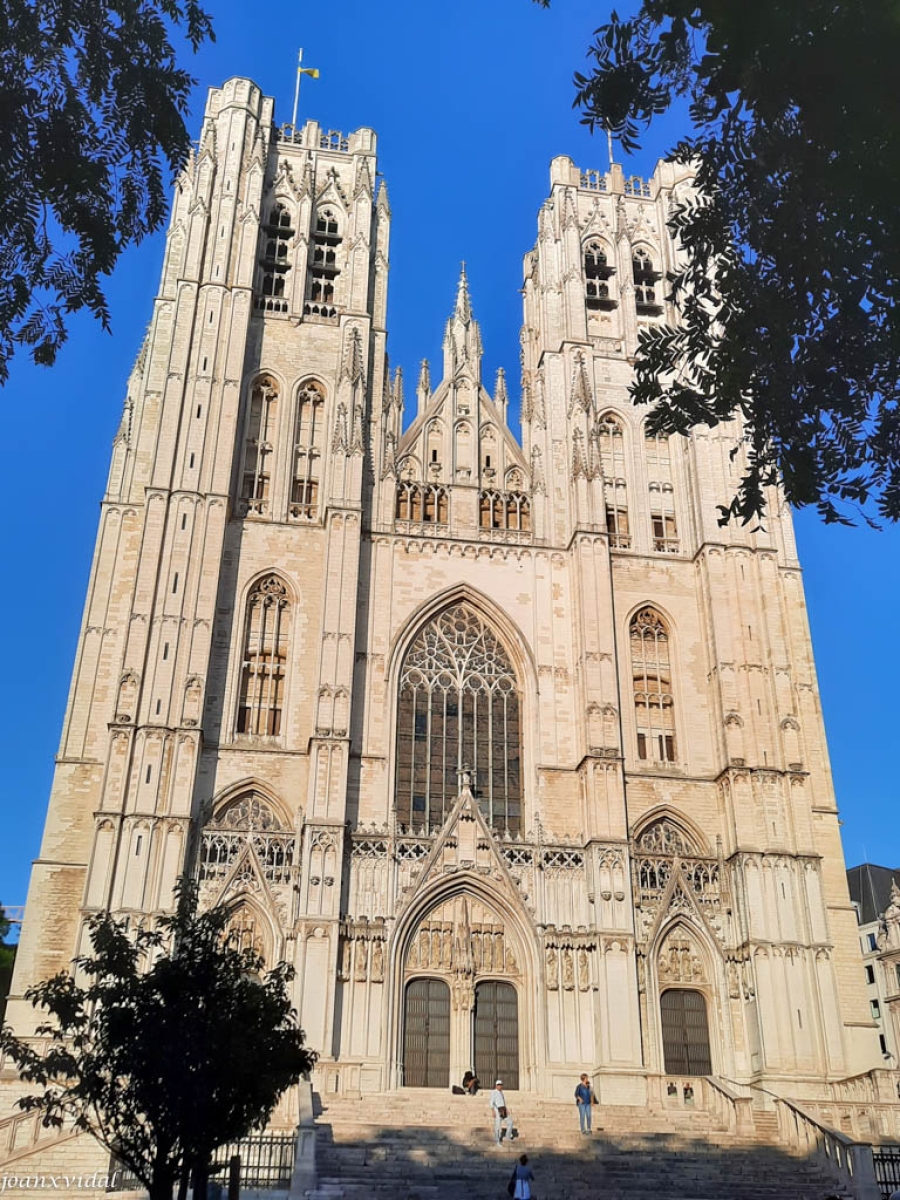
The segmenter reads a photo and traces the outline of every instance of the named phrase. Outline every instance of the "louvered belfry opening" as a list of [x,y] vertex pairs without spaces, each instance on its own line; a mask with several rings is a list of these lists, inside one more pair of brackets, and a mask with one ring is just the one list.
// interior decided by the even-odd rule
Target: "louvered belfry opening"
[[711,1057],[706,1000],[702,993],[694,989],[672,988],[663,992],[661,998],[661,1008],[665,1069],[667,1074],[687,1076],[706,1076],[712,1073]]
[[446,982],[436,979],[415,979],[406,988],[405,1007],[403,1080],[407,1087],[448,1088],[450,1079],[450,989]]
[[519,1054],[518,999],[516,991],[512,985],[497,981],[486,981],[477,985],[475,993],[474,1024],[474,1071],[485,1087],[490,1086],[495,1079],[503,1079],[504,1090],[517,1090],[519,1086]]

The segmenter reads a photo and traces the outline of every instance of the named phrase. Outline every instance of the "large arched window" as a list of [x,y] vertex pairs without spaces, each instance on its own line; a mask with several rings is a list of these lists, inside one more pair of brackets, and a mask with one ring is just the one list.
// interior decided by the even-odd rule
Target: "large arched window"
[[292,517],[312,519],[317,513],[320,462],[324,422],[324,391],[317,382],[310,380],[301,385],[298,395],[294,442],[294,463],[290,512]]
[[474,794],[488,822],[496,829],[517,833],[521,824],[521,754],[520,701],[515,673],[506,651],[494,633],[474,610],[461,603],[444,611],[423,628],[407,652],[401,671],[398,702],[396,804],[399,823],[416,830],[439,829],[458,795],[458,771],[468,769],[474,776]]
[[601,241],[594,239],[585,244],[583,262],[585,278],[585,294],[587,307],[594,309],[615,307],[617,302],[609,286],[609,280],[615,269],[609,264],[607,250]]
[[228,877],[248,846],[252,846],[261,869],[268,882],[276,884],[290,883],[294,848],[294,833],[276,813],[270,803],[254,789],[250,787],[216,811],[202,833],[198,870],[201,882],[223,880]]
[[659,274],[655,268],[649,251],[641,246],[634,250],[632,257],[632,265],[636,307],[637,312],[654,315],[661,312],[661,306],[657,295],[656,282],[659,278]]
[[334,208],[326,207],[318,210],[315,215],[312,245],[310,253],[307,289],[307,302],[304,310],[307,315],[334,316],[335,280],[339,272],[338,257],[342,240],[337,212]]
[[247,602],[237,723],[237,733],[242,735],[275,736],[281,734],[289,626],[289,605],[285,586],[276,575],[270,575],[259,581],[251,592]]
[[270,465],[274,446],[278,401],[278,385],[271,377],[264,375],[255,382],[251,391],[241,487],[241,497],[244,512],[263,514],[269,511]]
[[647,607],[635,614],[630,625],[630,640],[638,758],[643,761],[674,762],[676,757],[676,745],[668,630],[660,615],[652,608]]
[[268,311],[287,312],[287,303],[285,297],[287,274],[290,268],[289,255],[290,241],[294,235],[290,213],[282,203],[276,203],[271,210],[262,230],[263,240],[260,264],[262,271],[261,297],[257,302],[257,307]]

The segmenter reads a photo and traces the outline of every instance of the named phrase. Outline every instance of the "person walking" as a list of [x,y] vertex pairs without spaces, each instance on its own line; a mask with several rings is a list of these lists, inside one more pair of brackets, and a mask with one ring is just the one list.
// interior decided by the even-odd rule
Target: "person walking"
[[580,1130],[583,1135],[590,1135],[592,1131],[592,1105],[595,1099],[593,1089],[590,1084],[588,1075],[584,1072],[580,1077],[580,1081],[575,1090],[575,1100],[578,1110]]
[[499,1147],[502,1141],[502,1130],[505,1125],[507,1136],[507,1141],[511,1143],[513,1136],[513,1121],[504,1096],[502,1080],[497,1079],[490,1095],[490,1106],[493,1112],[494,1122],[494,1135],[496,1143]]
[[535,1178],[532,1170],[528,1164],[528,1158],[526,1154],[522,1154],[517,1165],[513,1170],[512,1175],[507,1186],[507,1193],[516,1200],[531,1200],[532,1195],[531,1184]]

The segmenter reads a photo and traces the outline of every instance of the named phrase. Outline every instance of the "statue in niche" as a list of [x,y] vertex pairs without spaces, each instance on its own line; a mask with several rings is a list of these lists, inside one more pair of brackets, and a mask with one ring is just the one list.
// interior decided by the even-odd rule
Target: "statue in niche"
[[371,977],[373,982],[382,982],[384,977],[384,943],[380,940],[376,940],[373,946],[372,952]]
[[587,952],[582,947],[578,954],[578,975],[579,989],[582,991],[587,991],[589,987],[589,962]]
[[362,983],[367,977],[367,959],[368,943],[363,938],[356,941],[355,962],[355,980]]
[[435,968],[439,968],[441,964],[442,948],[442,941],[440,929],[434,929],[431,934],[431,962]]
[[419,965],[424,969],[428,969],[431,963],[430,952],[430,934],[427,929],[423,929],[420,934],[419,939]]
[[513,973],[517,972],[517,964],[514,953],[510,945],[508,943],[505,948],[505,968],[508,973]]
[[558,976],[558,960],[556,948],[548,947],[546,954],[547,987],[551,990],[557,990],[559,985]]
[[493,945],[495,970],[500,971],[504,970],[504,936],[502,932],[496,932],[493,937]]
[[418,967],[419,963],[418,939],[414,938],[411,944],[407,960],[408,969],[414,969]]
[[441,967],[445,970],[450,970],[452,963],[452,936],[449,928],[443,931],[441,942],[442,947],[441,960]]
[[574,990],[574,968],[573,955],[571,949],[567,947],[563,949],[562,956],[563,985],[566,990]]
[[493,969],[493,957],[492,953],[493,947],[491,936],[489,932],[482,932],[481,936],[483,952],[483,968],[487,973]]
[[733,999],[739,999],[741,994],[740,982],[737,965],[734,961],[729,961],[728,966],[728,979],[729,997]]
[[345,938],[343,943],[342,952],[342,960],[340,972],[340,978],[346,981],[351,978],[351,962],[352,944],[349,939]]

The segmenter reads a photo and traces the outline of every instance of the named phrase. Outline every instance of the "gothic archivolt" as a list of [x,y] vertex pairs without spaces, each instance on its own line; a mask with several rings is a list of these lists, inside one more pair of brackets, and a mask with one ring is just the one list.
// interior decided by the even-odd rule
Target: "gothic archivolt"
[[520,958],[501,918],[480,900],[463,894],[446,901],[433,909],[419,925],[410,942],[405,965],[407,974],[426,972],[472,977],[482,975],[519,976],[521,969]]

